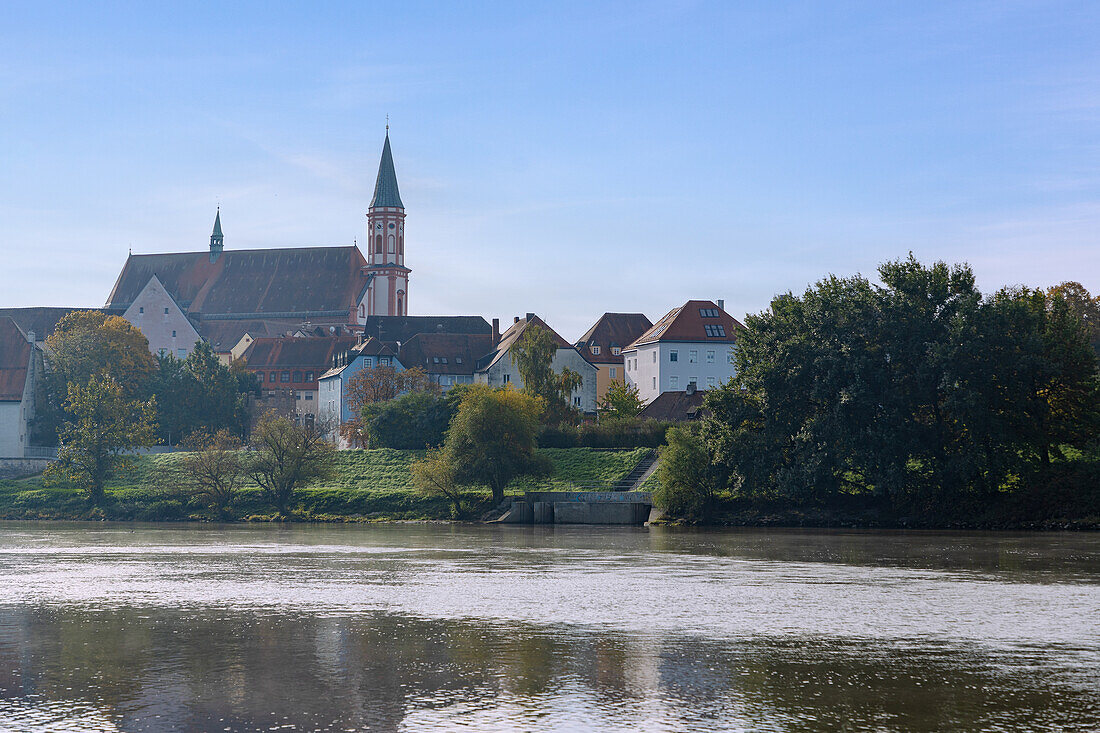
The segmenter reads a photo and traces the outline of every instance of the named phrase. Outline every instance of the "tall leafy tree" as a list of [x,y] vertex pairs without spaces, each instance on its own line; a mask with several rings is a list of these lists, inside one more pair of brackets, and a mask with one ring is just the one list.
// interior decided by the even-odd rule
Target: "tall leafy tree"
[[535,324],[529,324],[510,350],[523,383],[523,391],[542,400],[544,405],[544,416],[549,424],[559,424],[563,422],[574,424],[579,421],[579,413],[570,402],[571,393],[582,385],[583,379],[581,375],[567,367],[558,372],[554,371],[552,362],[558,348],[552,332]]
[[106,480],[114,473],[129,466],[127,453],[133,449],[152,446],[155,441],[155,400],[143,401],[128,397],[121,384],[109,375],[94,374],[84,383],[74,381],[69,384],[65,408],[68,418],[60,434],[58,461],[48,467],[45,478],[52,482],[66,480],[80,489],[95,506],[104,504]]
[[269,410],[258,420],[253,430],[244,467],[247,474],[260,488],[264,496],[282,518],[288,516],[298,491],[309,482],[331,476],[335,447],[325,439],[324,430],[312,424],[298,424],[293,420]]
[[549,464],[536,453],[540,414],[543,409],[542,400],[511,388],[493,389],[485,385],[473,385],[466,390],[447,434],[444,453],[454,472],[454,479],[461,485],[481,484],[490,486],[494,503],[503,501],[505,488],[515,477],[526,474],[539,474],[549,471]]
[[439,385],[432,382],[424,370],[418,367],[400,371],[393,366],[383,365],[361,370],[352,377],[345,388],[344,398],[348,403],[352,418],[340,426],[340,434],[354,447],[365,448],[371,446],[371,436],[368,423],[372,415],[372,405],[394,399],[405,393],[418,392],[439,393]]

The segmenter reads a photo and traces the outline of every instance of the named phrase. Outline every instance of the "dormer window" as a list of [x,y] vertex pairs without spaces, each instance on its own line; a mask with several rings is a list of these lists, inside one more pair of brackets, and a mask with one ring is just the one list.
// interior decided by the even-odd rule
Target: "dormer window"
[[715,308],[700,308],[700,316],[704,318],[715,318],[719,317],[719,310]]
[[612,346],[611,351],[612,355],[619,356],[621,353],[621,348],[616,346]]
[[601,350],[600,346],[596,344],[591,345],[591,353],[594,355],[599,355]]
[[709,337],[725,337],[726,335],[723,325],[717,324],[706,324],[704,325],[706,336]]

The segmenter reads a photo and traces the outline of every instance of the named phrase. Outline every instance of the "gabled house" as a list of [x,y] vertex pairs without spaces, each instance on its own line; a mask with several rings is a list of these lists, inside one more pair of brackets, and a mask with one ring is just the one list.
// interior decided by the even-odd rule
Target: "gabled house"
[[200,339],[199,333],[178,304],[154,273],[122,314],[125,319],[142,331],[149,343],[149,350],[155,354],[169,354],[180,359],[186,358]]
[[25,458],[30,436],[30,424],[34,417],[34,398],[36,378],[41,370],[39,352],[34,343],[34,334],[23,332],[10,317],[0,317],[0,458]]
[[560,373],[566,367],[581,375],[582,383],[570,396],[570,403],[584,413],[595,413],[597,406],[596,396],[597,368],[587,360],[570,344],[533,313],[527,313],[524,318],[516,317],[511,327],[504,333],[491,351],[479,360],[475,376],[476,381],[496,387],[510,384],[519,389],[523,388],[522,379],[512,353],[513,348],[526,329],[535,325],[549,331],[558,347],[552,361],[553,371]]
[[[397,373],[406,369],[393,350],[376,338],[370,337],[333,355],[331,366],[319,378],[319,415],[325,425],[333,428],[352,419],[353,415],[348,399],[347,387],[352,378],[364,370],[388,366],[392,366]],[[346,447],[342,438],[339,442]]]
[[667,314],[623,351],[627,383],[637,387],[642,400],[648,404],[665,392],[711,389],[729,380],[735,374],[734,357],[737,339],[744,326],[723,310],[724,301],[691,300]]
[[492,334],[454,334],[420,333],[401,345],[399,353],[400,362],[407,369],[418,367],[426,372],[430,380],[446,391],[455,385],[472,383],[479,358],[492,350]]
[[597,401],[602,400],[612,382],[625,382],[623,350],[653,326],[652,322],[642,313],[604,313],[597,321],[575,344],[576,349],[591,363],[597,367]]
[[257,338],[251,342],[243,356],[246,369],[257,376],[261,393],[261,401],[270,400],[283,404],[292,403],[296,414],[303,416],[316,416],[318,412],[318,380],[329,368],[335,355],[339,354],[355,344],[355,337],[345,336],[299,338],[285,336]]

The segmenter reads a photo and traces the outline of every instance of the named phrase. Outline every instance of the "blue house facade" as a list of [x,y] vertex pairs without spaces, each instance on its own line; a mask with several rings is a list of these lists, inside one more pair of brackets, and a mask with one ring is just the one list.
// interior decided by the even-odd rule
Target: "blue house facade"
[[385,366],[389,366],[400,372],[405,370],[394,351],[377,339],[372,337],[344,352],[333,357],[333,367],[319,377],[318,386],[319,416],[325,425],[331,425],[334,439],[339,440],[338,427],[353,418],[347,394],[347,386],[352,378],[363,370]]

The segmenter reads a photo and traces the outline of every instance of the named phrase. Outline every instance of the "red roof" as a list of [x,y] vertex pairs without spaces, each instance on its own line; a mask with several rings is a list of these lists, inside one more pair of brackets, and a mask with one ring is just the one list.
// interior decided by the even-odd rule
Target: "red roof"
[[338,336],[334,337],[291,337],[257,338],[249,345],[243,356],[249,369],[274,369],[297,368],[313,370],[319,374],[325,372],[331,365],[333,355],[354,346],[356,342],[356,337]]
[[405,368],[419,367],[432,374],[474,374],[478,360],[492,350],[492,334],[431,334],[423,333],[413,337],[401,347],[399,360]]
[[632,343],[631,348],[644,344],[664,341],[685,342],[702,342],[733,343],[737,341],[739,331],[743,330],[744,326],[710,300],[692,300],[679,307],[672,310]]
[[[623,350],[654,325],[645,315],[640,313],[605,313],[578,341],[575,345],[578,351],[591,363],[621,364],[623,360],[622,354],[616,355],[612,353],[612,346]],[[591,346],[598,346],[600,353],[594,354]]]
[[26,337],[10,317],[1,317],[0,322],[0,401],[21,401],[26,383],[32,348]]

